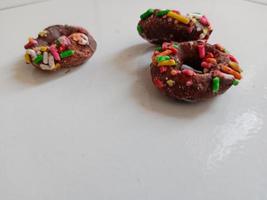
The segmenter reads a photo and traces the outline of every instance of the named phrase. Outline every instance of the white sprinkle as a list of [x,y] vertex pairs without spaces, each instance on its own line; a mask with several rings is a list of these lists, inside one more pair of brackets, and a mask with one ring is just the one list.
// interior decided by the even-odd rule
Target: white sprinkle
[[30,55],[33,61],[37,56],[37,55],[35,51],[31,49],[27,49],[26,52],[26,53]]
[[48,64],[48,54],[49,53],[45,52],[43,54],[43,62],[44,64]]
[[50,66],[44,64],[40,64],[40,68],[43,70],[50,70]]
[[55,66],[54,57],[53,58],[52,54],[49,54],[48,59],[49,57],[49,65],[52,70]]

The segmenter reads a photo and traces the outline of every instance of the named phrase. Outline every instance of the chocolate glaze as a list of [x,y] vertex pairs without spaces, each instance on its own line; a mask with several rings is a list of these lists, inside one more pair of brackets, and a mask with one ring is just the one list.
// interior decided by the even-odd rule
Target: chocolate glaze
[[[73,67],[78,66],[82,64],[88,60],[94,53],[96,49],[97,45],[95,39],[91,36],[87,30],[81,27],[72,26],[66,25],[54,25],[43,29],[47,31],[47,35],[42,37],[43,36],[38,36],[37,40],[38,44],[36,47],[41,46],[49,46],[55,42],[60,36],[64,36],[69,37],[71,34],[76,33],[81,33],[85,34],[88,38],[89,44],[87,45],[80,45],[76,42],[71,39],[70,38],[71,44],[68,48],[75,51],[75,54],[69,57],[62,59],[57,62],[60,64],[61,68]],[[32,63],[34,66],[39,68],[39,65]]]
[[[160,71],[160,67],[152,63],[150,67],[151,69],[152,80],[156,86],[154,81],[155,79],[159,80],[163,83],[163,87],[159,88],[164,94],[178,100],[193,101],[197,101],[211,98],[224,93],[226,91],[233,85],[234,77],[230,75],[224,73],[220,71],[220,64],[228,64],[230,60],[226,53],[224,53],[216,49],[214,45],[205,44],[206,52],[212,52],[217,60],[217,65],[214,66],[208,71],[200,73],[195,73],[195,75],[191,76],[181,73],[174,76],[171,73],[172,69],[176,69],[180,70],[182,65],[186,64],[196,69],[201,70],[200,60],[197,48],[198,44],[197,40],[192,42],[184,42],[179,44],[178,52],[170,57],[177,61],[177,66],[168,66],[166,72],[162,73]],[[212,89],[212,81],[214,77],[220,77],[220,88],[218,93],[214,93]],[[168,80],[172,80],[176,83],[171,87],[165,82]],[[191,81],[191,84],[186,84]]]
[[181,23],[174,19],[165,15],[166,16],[160,17],[156,16],[156,15],[159,11],[157,8],[152,15],[146,19],[144,20],[140,20],[138,24],[141,28],[142,30],[139,34],[145,39],[151,43],[156,44],[161,44],[164,42],[169,42],[173,41],[180,42],[190,41],[202,39],[203,40],[208,40],[209,37],[212,32],[211,26],[208,32],[203,39],[202,37],[201,39],[202,30],[197,28],[196,24],[191,21],[190,22],[189,24],[185,24]]

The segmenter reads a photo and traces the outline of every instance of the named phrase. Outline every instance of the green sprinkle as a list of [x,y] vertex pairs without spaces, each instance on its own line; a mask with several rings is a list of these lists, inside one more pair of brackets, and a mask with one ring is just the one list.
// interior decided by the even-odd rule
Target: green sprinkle
[[158,63],[163,61],[170,60],[170,57],[168,56],[160,56],[156,58],[156,59]]
[[236,86],[240,83],[239,82],[238,80],[234,80],[233,83],[234,86]]
[[220,86],[220,78],[219,77],[215,77],[213,80],[213,93],[218,93]]
[[173,46],[177,49],[179,49],[179,44],[173,44]]
[[138,25],[137,28],[138,33],[141,34],[143,31],[143,29],[141,25]]
[[67,50],[65,51],[61,53],[60,52],[60,56],[62,59],[73,55],[75,52],[74,50]]
[[154,12],[154,9],[149,9],[139,17],[143,20],[144,20],[151,16]]
[[170,10],[166,9],[168,10],[162,10],[157,13],[156,16],[161,17],[168,14]]
[[38,64],[42,62],[43,58],[43,56],[39,54],[38,54],[34,61],[35,64]]
[[162,51],[162,47],[160,46],[158,47],[157,48],[156,46],[155,51]]

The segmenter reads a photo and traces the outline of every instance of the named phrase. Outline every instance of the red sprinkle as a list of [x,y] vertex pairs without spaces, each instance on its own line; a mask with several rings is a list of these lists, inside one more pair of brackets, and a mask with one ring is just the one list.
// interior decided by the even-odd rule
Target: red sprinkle
[[35,40],[31,38],[30,38],[28,43],[23,47],[26,49],[28,49],[33,47],[39,43]]
[[159,51],[155,51],[154,54],[154,56],[157,56],[160,52]]
[[154,78],[153,83],[154,81],[155,86],[160,89],[162,89],[164,86],[163,82],[157,78]]
[[193,81],[191,80],[190,80],[186,82],[186,86],[188,87],[193,85]]
[[162,66],[161,68],[160,66],[160,73],[163,73],[167,71],[167,67],[166,66]]
[[209,52],[207,53],[206,54],[206,58],[214,58],[214,57],[213,53]]
[[211,68],[211,64],[206,62],[202,62],[201,65],[203,68],[207,68],[207,69]]
[[172,10],[172,12],[179,14],[180,14],[180,11],[176,10]]
[[200,58],[204,58],[206,53],[205,48],[205,44],[203,43],[199,43],[198,46],[198,50]]
[[229,57],[231,61],[238,63],[238,60],[233,56],[229,54]]
[[205,17],[207,16],[202,16],[200,19],[200,23],[205,26],[209,26],[210,24],[207,18]]
[[172,46],[170,46],[169,49],[170,50],[175,54],[178,53],[178,50]]
[[59,48],[59,52],[61,52],[65,50],[67,48],[63,45],[62,44]]
[[195,73],[193,70],[188,69],[184,69],[183,71],[182,69],[182,73],[188,76],[192,76],[196,74]]
[[165,50],[169,49],[170,43],[164,42],[162,45],[162,49]]
[[181,71],[176,69],[172,69],[174,70],[171,70],[171,75],[175,76],[182,73],[181,72]]

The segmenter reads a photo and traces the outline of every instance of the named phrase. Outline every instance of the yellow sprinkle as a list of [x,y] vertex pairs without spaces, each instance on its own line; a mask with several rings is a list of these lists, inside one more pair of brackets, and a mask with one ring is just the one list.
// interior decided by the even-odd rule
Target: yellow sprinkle
[[42,46],[41,45],[40,50],[43,52],[47,51],[48,47],[44,46]]
[[174,12],[171,11],[166,15],[177,20],[185,24],[188,24],[190,21],[190,19],[184,16],[178,14]]
[[172,66],[176,65],[176,63],[174,59],[170,59],[172,60],[161,61],[163,62],[158,63],[158,66]]
[[56,69],[60,68],[62,66],[58,63],[56,63],[55,68]]
[[27,64],[30,64],[31,63],[31,59],[29,54],[26,53],[24,57]]
[[171,80],[166,81],[166,83],[171,87],[173,87],[175,85],[175,81]]
[[38,35],[41,37],[47,37],[48,31],[44,30],[45,31],[41,31]]
[[230,67],[236,71],[241,72],[242,72],[242,70],[238,64],[238,63],[230,61],[229,64]]

